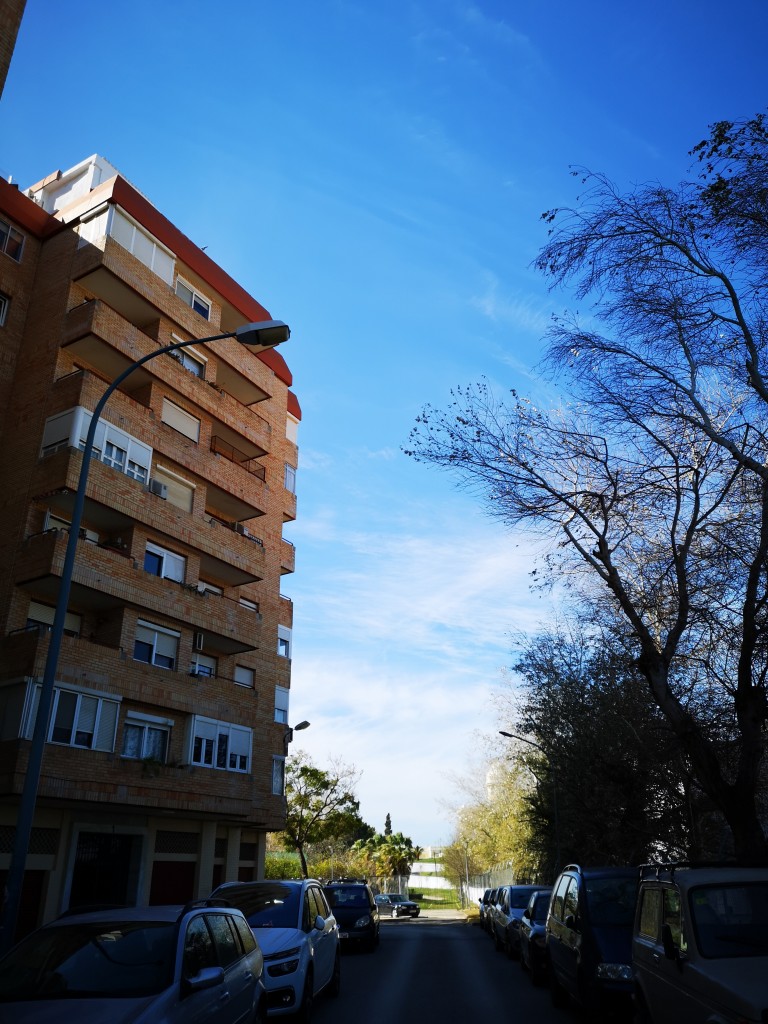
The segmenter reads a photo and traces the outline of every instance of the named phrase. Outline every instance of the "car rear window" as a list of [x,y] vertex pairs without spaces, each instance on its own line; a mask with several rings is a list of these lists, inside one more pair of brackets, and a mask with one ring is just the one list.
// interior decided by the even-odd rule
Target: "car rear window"
[[229,904],[242,911],[251,927],[297,927],[299,919],[299,899],[300,887],[288,885],[278,882],[267,882],[254,885],[245,885],[217,890],[215,896],[226,899]]
[[325,894],[330,904],[331,908],[358,907],[368,907],[370,903],[366,889],[360,886],[335,886],[325,888]]

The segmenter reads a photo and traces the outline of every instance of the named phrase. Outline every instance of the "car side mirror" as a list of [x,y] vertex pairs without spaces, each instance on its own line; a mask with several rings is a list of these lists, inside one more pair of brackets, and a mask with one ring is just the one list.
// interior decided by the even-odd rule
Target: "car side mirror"
[[564,921],[564,925],[569,929],[576,930],[577,921],[575,915],[570,914],[565,917]]
[[313,922],[313,927],[318,930],[321,931],[325,928],[325,919],[321,915],[317,915]]

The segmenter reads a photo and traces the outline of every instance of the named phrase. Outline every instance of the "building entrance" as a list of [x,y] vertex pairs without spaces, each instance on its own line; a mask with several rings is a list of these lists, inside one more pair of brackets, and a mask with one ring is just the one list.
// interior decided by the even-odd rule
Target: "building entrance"
[[137,899],[139,868],[141,859],[142,835],[133,835],[83,831],[79,834],[69,902],[70,909],[84,906],[134,905]]

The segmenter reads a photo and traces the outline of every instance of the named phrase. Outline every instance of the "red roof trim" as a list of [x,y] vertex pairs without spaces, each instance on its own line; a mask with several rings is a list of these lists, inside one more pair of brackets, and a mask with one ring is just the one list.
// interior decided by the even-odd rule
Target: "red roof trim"
[[10,184],[4,179],[0,178],[0,207],[6,215],[26,231],[41,239],[63,229],[63,225],[29,198],[15,186]]
[[288,391],[287,396],[287,408],[289,413],[299,420],[301,420],[302,416],[300,405],[296,396],[292,391]]

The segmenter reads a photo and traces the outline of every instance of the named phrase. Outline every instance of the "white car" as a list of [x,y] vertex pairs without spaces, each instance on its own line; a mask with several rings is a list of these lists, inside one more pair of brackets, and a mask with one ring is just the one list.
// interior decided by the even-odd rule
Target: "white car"
[[224,883],[212,893],[212,898],[223,900],[242,911],[256,938],[264,958],[264,980],[269,1016],[295,1014],[300,1021],[309,1021],[314,997],[326,988],[331,995],[337,995],[340,988],[340,949],[338,925],[319,882],[312,879],[298,880],[272,880]]

